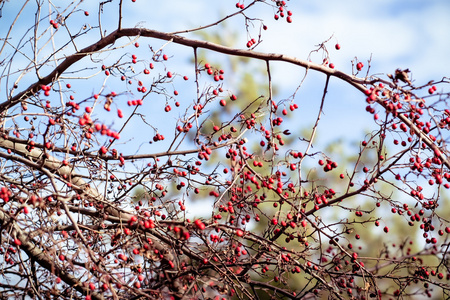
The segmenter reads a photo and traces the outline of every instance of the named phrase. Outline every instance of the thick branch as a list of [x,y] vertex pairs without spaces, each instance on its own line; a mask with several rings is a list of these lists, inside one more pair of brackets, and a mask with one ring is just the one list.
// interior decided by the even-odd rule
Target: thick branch
[[[19,157],[8,154],[0,153],[0,156],[10,160],[19,160],[23,163],[35,169],[45,168],[53,172],[60,176],[67,176],[67,178],[71,178],[71,183],[76,186],[83,188],[83,193],[89,197],[95,199],[103,199],[103,197],[95,187],[90,187],[81,176],[77,176],[71,166],[64,166],[61,161],[56,158],[49,155],[44,156],[45,154],[42,150],[34,148],[29,152],[25,144],[14,143],[14,142],[7,139],[0,138],[0,147],[6,149],[10,149],[14,152],[28,159],[20,159]],[[111,206],[106,206],[105,209],[108,213],[116,217],[122,217],[127,221],[131,216],[132,214],[124,213],[118,209]]]
[[[68,272],[61,268],[56,267],[54,263],[54,258],[50,257],[46,254],[39,248],[34,245],[32,241],[28,236],[17,224],[12,222],[11,218],[4,213],[5,212],[0,211],[0,220],[3,224],[7,224],[7,231],[11,231],[11,236],[14,236],[21,241],[21,250],[25,251],[28,257],[32,257],[41,266],[62,279],[67,284],[75,289],[79,292],[84,294],[88,294],[88,289],[75,277]],[[92,299],[103,299],[103,296],[94,292],[90,293]]]

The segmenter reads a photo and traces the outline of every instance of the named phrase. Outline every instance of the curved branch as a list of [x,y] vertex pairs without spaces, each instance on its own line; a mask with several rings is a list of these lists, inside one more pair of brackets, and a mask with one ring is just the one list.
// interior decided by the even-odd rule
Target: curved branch
[[[25,90],[21,92],[7,101],[0,104],[0,111],[3,111],[32,96],[39,92],[41,86],[49,84],[58,77],[72,65],[86,56],[90,54],[98,51],[112,44],[122,37],[138,36],[147,37],[170,41],[174,43],[195,48],[201,48],[229,55],[247,57],[267,61],[280,61],[290,63],[301,67],[318,71],[327,75],[336,77],[350,84],[363,93],[368,89],[363,84],[371,84],[367,80],[350,75],[338,70],[297,58],[280,54],[259,52],[232,48],[205,41],[191,39],[178,35],[142,28],[124,28],[126,29],[117,30],[93,44],[68,57],[48,75],[31,85]],[[427,146],[433,150],[436,156],[440,158],[447,167],[450,168],[450,163],[447,158],[433,141],[407,118],[407,117],[400,113],[397,117],[403,122],[421,138]],[[386,106],[381,98],[377,97],[376,102],[385,108]]]

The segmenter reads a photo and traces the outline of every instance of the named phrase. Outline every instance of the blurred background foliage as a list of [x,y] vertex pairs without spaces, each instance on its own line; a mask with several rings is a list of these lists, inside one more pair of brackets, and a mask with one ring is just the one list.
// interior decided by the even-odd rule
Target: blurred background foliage
[[[342,230],[347,230],[346,241],[338,241],[341,246],[347,245],[361,257],[379,257],[383,259],[366,263],[366,268],[373,268],[404,253],[416,251],[424,246],[412,243],[420,234],[418,225],[412,226],[406,233],[400,229],[410,220],[406,214],[401,216],[391,212],[392,207],[385,202],[376,208],[376,201],[367,201],[368,197],[354,196],[338,207],[323,208],[315,215],[320,224],[335,224],[343,221],[342,217],[344,210],[353,212],[357,210],[365,212],[362,219],[350,214],[352,224]],[[237,56],[223,56],[199,49],[197,58],[199,70],[208,62],[216,70],[225,69],[225,80],[215,84],[212,77],[203,72],[199,75],[201,88],[210,84],[223,88],[225,92],[217,97],[227,99],[227,105],[219,109],[211,109],[207,121],[203,123],[201,130],[205,135],[212,131],[212,126],[221,124],[242,111],[248,112],[259,111],[268,103],[268,89],[267,70],[264,63]],[[373,167],[377,162],[377,140],[362,152],[361,140],[347,140],[338,139],[328,141],[323,152],[314,152],[304,159],[300,172],[303,178],[310,181],[302,186],[305,191],[323,190],[323,187],[336,187],[337,193],[344,193],[350,184],[348,176],[356,168],[355,182],[364,177],[362,170],[364,166]],[[258,206],[260,221],[254,221],[257,210],[253,211],[252,220],[246,224],[255,234],[267,231],[272,216],[286,216],[291,210],[289,205],[273,206],[279,203],[274,193],[269,192],[265,202]],[[239,48],[240,33],[233,31],[225,22],[217,26],[214,31],[199,31],[195,33],[200,39],[223,45]],[[305,251],[305,256],[310,257],[311,261],[325,259],[320,253],[328,253],[327,259],[332,261],[339,252],[328,240],[321,243],[322,250],[305,247],[303,241],[286,241],[283,234],[276,243],[296,251]],[[292,117],[288,114],[284,118],[294,125],[289,129],[297,134],[283,136],[286,149],[304,149],[311,134],[312,124],[304,124],[299,120],[288,120]],[[276,283],[281,287],[286,284],[291,288],[299,291],[310,288],[319,282],[311,281],[301,274],[289,274],[289,281]],[[217,173],[229,166],[230,162],[224,160],[226,148],[221,151],[214,151],[209,160],[203,164],[210,168],[217,168]],[[258,139],[264,140],[260,133],[255,132],[251,136],[251,142],[247,144],[248,152],[253,153],[258,157],[269,159],[272,155],[271,151],[264,153],[264,148],[259,145]],[[400,202],[404,196],[388,183],[379,183],[376,188],[378,193]],[[322,167],[317,164],[317,160],[327,158],[338,162],[338,168],[326,174]],[[166,189],[171,192],[166,196],[175,198],[184,192],[177,192],[177,181],[171,181]],[[200,190],[199,194],[181,201],[205,201],[210,190]],[[382,229],[389,224],[389,238],[392,242],[379,247],[380,236],[386,234]],[[145,191],[140,189],[134,191],[134,201],[145,200],[152,197]],[[278,271],[276,266],[271,265],[263,278],[272,282]],[[279,88],[273,83],[273,100],[283,105],[295,98],[279,101]],[[257,170],[265,177],[276,171],[263,166]],[[260,265],[252,274],[257,280],[265,266]],[[259,299],[272,299],[272,295],[257,291]],[[287,166],[283,165],[284,157],[278,157],[280,170],[287,170]],[[267,121],[267,109],[261,118],[256,118],[257,122]],[[428,256],[429,261],[424,263],[436,264],[436,257]],[[290,172],[292,182],[298,179],[298,174]],[[231,94],[237,95],[238,101],[228,101]],[[385,144],[382,152],[390,154],[390,148]],[[317,299],[328,299],[329,294],[321,294]],[[414,272],[415,264],[411,259],[410,272]],[[387,285],[379,286],[380,290],[394,288]],[[319,130],[314,139],[323,140]],[[366,142],[376,132],[366,134]],[[192,138],[196,132],[192,131],[187,134]],[[221,130],[228,131],[232,124]],[[379,227],[374,224],[375,220],[379,220]],[[449,215],[441,209],[442,216]],[[238,87],[231,91],[226,87]],[[270,125],[261,123],[257,127]],[[394,177],[393,173],[385,176]],[[367,213],[377,210],[375,214]],[[222,202],[229,201],[225,197]],[[193,58],[189,63],[195,63]],[[346,177],[340,178],[341,173]],[[386,269],[380,268],[385,273]]]

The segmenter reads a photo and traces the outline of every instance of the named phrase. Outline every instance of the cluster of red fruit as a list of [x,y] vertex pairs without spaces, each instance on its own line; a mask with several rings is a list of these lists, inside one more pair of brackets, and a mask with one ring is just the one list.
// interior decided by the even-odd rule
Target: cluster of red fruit
[[256,45],[256,40],[253,38],[247,42],[247,48],[249,48],[253,46],[255,43]]
[[433,85],[433,86],[429,88],[428,92],[429,94],[433,94],[437,89],[436,86]]
[[194,222],[194,223],[198,229],[203,230],[204,230],[206,226],[205,225],[200,219],[196,219]]
[[109,129],[105,124],[101,124],[97,123],[94,125],[95,131],[100,132],[101,135],[107,135],[105,136],[111,137],[115,139],[120,139],[120,137],[119,133]]
[[356,69],[359,71],[361,71],[364,66],[365,65],[361,62],[358,62],[356,66]]
[[188,123],[183,126],[179,125],[178,125],[176,129],[178,130],[176,131],[183,132],[189,132],[189,130],[193,127],[192,123]]
[[51,87],[50,86],[42,85],[41,84],[41,88],[44,92],[44,95],[47,96],[51,95],[50,94]]
[[326,165],[325,162],[323,160],[319,160],[318,162],[320,166],[325,165],[324,167],[324,171],[327,172],[328,172],[336,168],[337,168],[338,165],[337,162],[334,162],[328,159],[326,161]]
[[55,22],[54,20],[50,20],[50,24],[52,25],[54,29],[57,29],[59,27],[59,23]]
[[212,68],[212,66],[208,63],[206,63],[205,66],[206,71],[208,75],[214,75],[214,81],[219,81],[224,80],[224,70],[220,69],[221,70],[216,70]]
[[135,100],[128,100],[127,103],[128,106],[139,106],[143,104],[143,100],[142,99],[139,99]]
[[[284,1],[277,1],[276,3],[278,7],[278,11],[277,12],[274,16],[274,19],[277,20],[281,17],[281,18],[285,17],[285,10],[286,2]],[[288,23],[292,23],[292,13],[291,11],[287,11],[287,16],[286,20]]]
[[161,141],[165,139],[164,137],[165,136],[158,133],[153,137],[153,141],[156,142]]
[[7,188],[3,186],[3,187],[0,188],[0,199],[2,199],[5,203],[8,202],[9,202],[11,195],[12,197],[12,192]]

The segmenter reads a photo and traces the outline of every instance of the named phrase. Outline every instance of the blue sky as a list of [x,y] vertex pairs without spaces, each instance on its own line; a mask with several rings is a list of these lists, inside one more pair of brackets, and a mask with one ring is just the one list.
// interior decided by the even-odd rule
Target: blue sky
[[[293,13],[293,24],[287,24],[284,20],[273,21],[273,9],[264,4],[256,5],[248,11],[249,16],[264,19],[269,28],[263,35],[263,42],[257,50],[267,52],[283,53],[305,59],[314,46],[334,35],[333,41],[338,41],[343,48],[337,53],[332,51],[332,60],[338,68],[349,72],[350,61],[356,56],[363,61],[372,57],[373,73],[387,72],[398,67],[411,69],[415,78],[425,80],[434,77],[448,74],[447,67],[450,63],[450,59],[447,54],[450,46],[450,1],[399,1],[376,0],[360,1],[288,1],[288,7]],[[205,25],[236,11],[233,1],[218,1],[212,5],[210,1],[160,1],[157,8],[153,8],[149,2],[144,0],[138,0],[134,3],[125,2],[125,13],[133,18],[124,18],[124,26],[132,27],[137,26],[146,27],[169,32]],[[8,20],[14,17],[23,1],[8,2],[3,9],[3,16],[0,22],[9,25]],[[91,11],[90,19],[79,19],[80,22],[95,20],[98,8],[98,1],[90,1],[82,4],[82,9],[87,9]],[[231,27],[242,33],[243,18],[239,15],[228,22]],[[108,14],[116,16],[115,5],[105,5],[105,19]],[[282,84],[290,85],[297,83],[283,78]],[[242,34],[242,47],[245,48],[246,36]],[[5,32],[9,26],[1,26],[0,33]],[[251,32],[256,38],[258,28]],[[33,22],[32,17],[27,22]],[[113,27],[105,28],[111,31]]]
[[[448,53],[450,46],[450,1],[406,1],[378,0],[360,1],[351,1],[288,1],[288,7],[293,13],[293,24],[288,24],[283,20],[275,21],[273,18],[274,10],[266,5],[258,5],[248,11],[248,16],[263,18],[270,29],[262,33],[263,42],[256,50],[264,52],[281,53],[305,59],[315,46],[333,36],[328,46],[332,62],[341,70],[351,73],[351,61],[356,57],[366,65],[371,58],[371,74],[380,74],[393,73],[396,68],[410,68],[412,77],[420,85],[432,79],[437,80],[449,75],[450,57]],[[136,1],[141,7],[136,16],[136,20],[145,20],[141,25],[168,31],[173,31],[205,25],[236,11],[233,1],[225,1],[215,2],[213,7],[210,1],[165,1],[161,3],[158,10],[167,12],[167,14],[153,14],[146,1]],[[354,110],[347,116],[348,107],[365,107],[364,98],[336,80],[332,80],[330,87],[329,100],[326,108],[339,114],[327,114],[323,121],[325,127],[333,128],[336,122],[348,129],[359,123],[363,129],[370,120],[370,116],[362,112],[356,115]],[[302,70],[286,64],[278,64],[273,76],[280,89],[280,98],[289,96],[298,85]],[[304,98],[317,100],[317,91],[322,92],[324,81],[324,76],[313,77],[299,95],[300,101]],[[241,44],[244,49],[247,37],[242,29],[243,19],[240,15],[227,24],[242,32]],[[335,51],[333,46],[337,41],[342,46],[341,50]],[[349,135],[345,135],[346,130],[339,130],[336,134],[344,134],[344,137],[354,136],[354,132]],[[257,26],[252,32],[252,37],[257,37],[259,30]],[[321,59],[321,55],[315,55],[312,60],[317,62]],[[306,118],[312,114],[307,110]],[[130,26],[135,25],[130,20]]]
[[[256,50],[283,53],[305,59],[309,52],[316,45],[334,35],[334,39],[342,45],[342,50],[334,55],[335,65],[349,71],[349,61],[356,56],[361,60],[367,60],[372,53],[374,72],[387,72],[390,68],[409,67],[416,73],[417,78],[428,78],[434,75],[445,74],[450,59],[447,54],[450,44],[450,18],[450,1],[395,1],[379,0],[354,1],[288,1],[288,7],[293,13],[293,24],[287,24],[283,20],[273,21],[273,9],[265,5],[256,5],[247,15],[261,17],[270,28],[263,35],[264,43]],[[215,21],[218,17],[228,15],[236,11],[233,1],[221,1],[212,6],[210,1],[162,1],[157,11],[164,11],[168,14],[154,13],[146,1],[139,0],[135,3],[143,8],[136,11],[132,8],[136,18],[128,21],[129,26],[136,26],[136,20],[142,21],[141,26],[168,31],[172,31],[201,26]],[[229,23],[242,32],[243,17],[238,16]],[[245,48],[246,37],[242,36],[242,48]],[[256,29],[253,33],[258,34]]]

